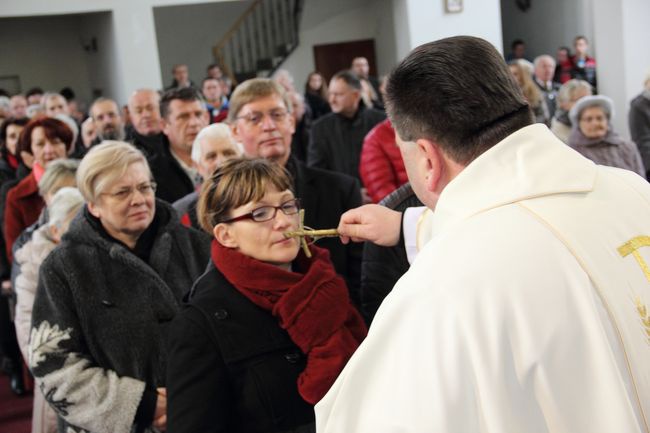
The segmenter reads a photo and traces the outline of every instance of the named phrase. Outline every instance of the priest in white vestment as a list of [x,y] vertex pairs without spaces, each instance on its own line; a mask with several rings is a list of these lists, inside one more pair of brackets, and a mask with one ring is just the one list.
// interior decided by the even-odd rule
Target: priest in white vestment
[[[505,63],[490,44],[478,38],[454,37],[417,47],[389,77],[387,102],[412,186],[422,202],[429,206],[416,224],[405,227],[405,232],[416,231],[419,250],[410,269],[399,281],[378,310],[367,337],[316,410],[317,433],[487,432],[550,433],[649,432],[650,418],[650,185],[638,175],[624,170],[595,165],[559,141],[543,124],[531,125],[529,108],[509,77]],[[401,214],[371,205],[344,214],[339,230],[345,235],[389,245],[397,242]]]

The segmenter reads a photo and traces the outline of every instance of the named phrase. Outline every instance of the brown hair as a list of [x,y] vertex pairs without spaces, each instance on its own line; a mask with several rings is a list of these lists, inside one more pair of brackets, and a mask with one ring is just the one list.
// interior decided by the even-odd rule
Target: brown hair
[[[327,83],[323,75],[319,71],[314,71],[309,74],[306,81],[305,86],[305,92],[318,95],[323,99],[327,101],[328,97],[328,88]],[[317,75],[321,77],[321,81],[322,83],[320,88],[315,90],[311,89],[309,83],[313,75]]]
[[260,200],[266,193],[269,187],[274,187],[279,191],[292,190],[293,186],[289,173],[280,165],[262,158],[236,158],[228,161],[216,170],[210,178],[204,182],[197,206],[198,219],[202,228],[207,232],[211,233],[215,226],[229,217],[229,211],[250,202]]
[[288,112],[292,112],[292,104],[288,94],[280,84],[270,79],[262,78],[254,78],[241,83],[235,90],[231,96],[229,101],[228,122],[233,124],[241,110],[246,104],[250,103],[262,98],[275,95],[279,96],[283,101]]

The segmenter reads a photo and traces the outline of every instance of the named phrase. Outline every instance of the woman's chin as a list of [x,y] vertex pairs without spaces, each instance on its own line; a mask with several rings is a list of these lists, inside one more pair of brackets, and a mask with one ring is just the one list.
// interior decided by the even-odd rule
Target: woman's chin
[[283,251],[282,253],[276,253],[270,260],[266,260],[267,263],[280,267],[285,268],[291,268],[291,263],[295,260],[298,255],[300,247],[290,248],[292,249],[287,248],[287,251]]

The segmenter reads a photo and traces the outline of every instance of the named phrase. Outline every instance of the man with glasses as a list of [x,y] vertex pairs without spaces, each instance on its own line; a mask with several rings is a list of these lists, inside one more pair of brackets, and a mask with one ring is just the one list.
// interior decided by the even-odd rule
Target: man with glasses
[[[242,143],[246,155],[252,157],[263,157],[274,161],[286,168],[293,180],[295,196],[301,199],[302,206],[305,210],[305,224],[313,228],[327,228],[336,227],[342,213],[361,204],[359,184],[349,176],[309,167],[291,156],[291,143],[295,128],[294,118],[291,114],[291,103],[288,95],[280,85],[268,79],[253,79],[240,84],[232,95],[228,120],[235,139]],[[338,239],[324,239],[318,244],[329,250],[331,259],[337,272],[345,278],[353,301],[358,304],[358,290],[360,277],[361,245],[342,245]]]

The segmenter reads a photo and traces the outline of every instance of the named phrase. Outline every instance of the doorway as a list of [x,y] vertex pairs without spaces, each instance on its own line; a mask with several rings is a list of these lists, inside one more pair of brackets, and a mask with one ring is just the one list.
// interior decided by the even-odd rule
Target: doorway
[[331,44],[315,45],[313,48],[315,68],[321,73],[328,83],[334,74],[342,70],[350,68],[352,60],[356,57],[366,57],[369,63],[370,70],[369,74],[376,77],[377,73],[375,50],[375,42],[373,38],[366,40],[362,40]]

